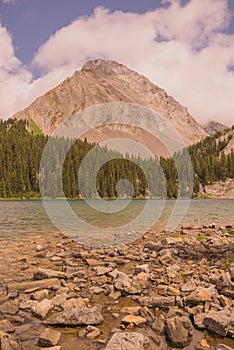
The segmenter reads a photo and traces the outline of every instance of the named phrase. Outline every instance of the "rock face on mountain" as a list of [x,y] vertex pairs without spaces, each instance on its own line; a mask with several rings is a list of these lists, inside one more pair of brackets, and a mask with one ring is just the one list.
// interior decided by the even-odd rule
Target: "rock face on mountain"
[[[117,102],[122,101],[142,105],[151,109],[159,113],[173,124],[184,140],[186,145],[195,143],[207,134],[202,127],[195,121],[186,108],[182,106],[170,96],[162,89],[152,83],[145,77],[129,69],[125,66],[114,61],[100,60],[94,60],[86,63],[81,70],[76,72],[59,85],[34,101],[30,106],[14,115],[16,119],[31,119],[40,127],[45,134],[49,134],[65,120],[71,115],[85,108],[99,104],[110,102]],[[102,141],[106,138],[98,134],[99,139],[92,139],[92,141]],[[136,137],[142,137],[139,132],[134,137],[135,141],[141,142]],[[93,133],[92,138],[95,138]]]
[[208,133],[206,134],[212,135],[219,131],[225,131],[223,130],[228,129],[228,127],[221,123],[215,121],[211,121],[209,122],[205,125],[203,126],[204,130]]

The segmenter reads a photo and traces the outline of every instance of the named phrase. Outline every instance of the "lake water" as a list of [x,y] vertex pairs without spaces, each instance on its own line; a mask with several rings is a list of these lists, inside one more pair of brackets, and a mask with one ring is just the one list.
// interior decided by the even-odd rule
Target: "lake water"
[[[92,237],[97,230],[97,236],[102,231],[102,238],[105,237],[105,230],[112,231],[118,236],[120,231],[114,231],[118,228],[122,232],[145,232],[153,222],[155,230],[161,230],[165,228],[171,214],[176,201],[171,200],[166,201],[164,209],[162,201],[148,201],[148,206],[143,216],[138,220],[134,220],[142,211],[146,205],[146,201],[142,200],[131,201],[129,206],[127,201],[117,201],[116,213],[108,212],[108,208],[112,207],[113,202],[105,202],[105,208],[97,201],[93,201],[97,208],[90,208],[84,201],[69,201],[68,205],[74,217],[74,222],[64,208],[64,201],[46,201],[47,209],[53,213],[54,222],[59,221],[60,226],[56,227],[51,221],[41,201],[0,201],[0,238],[12,237],[14,235],[26,235],[47,234],[51,232],[58,231],[65,225],[72,232],[71,237],[75,230],[81,235],[87,235],[87,231]],[[234,224],[234,199],[203,199],[201,200],[192,200],[185,216],[180,224],[197,226],[204,224],[216,223],[218,225]],[[118,205],[127,207],[118,213]],[[176,213],[171,221],[176,223]],[[153,215],[154,221],[150,221]],[[75,217],[80,218],[77,222]],[[102,211],[95,210],[98,208]]]

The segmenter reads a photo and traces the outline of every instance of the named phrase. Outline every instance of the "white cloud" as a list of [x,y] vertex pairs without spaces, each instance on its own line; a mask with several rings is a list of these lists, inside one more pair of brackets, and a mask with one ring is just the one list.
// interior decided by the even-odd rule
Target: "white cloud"
[[[31,76],[29,71],[25,69],[15,57],[11,41],[5,37],[8,48],[12,52],[7,54],[11,59],[5,58],[5,74],[13,79],[12,85],[8,87],[13,96],[18,89],[17,78],[22,87],[15,102],[9,104],[8,110],[15,111],[30,102],[37,96],[58,83],[64,79],[76,69],[80,68],[85,61],[90,58],[106,58],[116,60],[145,75],[189,108],[190,111],[201,123],[212,118],[231,125],[234,120],[234,106],[233,102],[234,90],[234,73],[227,70],[229,66],[234,64],[234,36],[226,34],[225,30],[230,21],[230,12],[226,0],[191,0],[187,6],[180,6],[180,1],[170,0],[170,5],[167,9],[162,8],[143,14],[117,12],[111,13],[105,8],[97,8],[91,17],[82,17],[53,34],[46,43],[40,47],[32,63],[42,70],[42,75],[40,79],[30,82]],[[7,72],[15,65],[19,71],[18,75]],[[0,70],[0,79],[4,73]],[[0,31],[0,47],[2,43]],[[3,109],[1,104],[0,114]]]
[[16,0],[2,0],[3,3],[8,4],[14,3]]

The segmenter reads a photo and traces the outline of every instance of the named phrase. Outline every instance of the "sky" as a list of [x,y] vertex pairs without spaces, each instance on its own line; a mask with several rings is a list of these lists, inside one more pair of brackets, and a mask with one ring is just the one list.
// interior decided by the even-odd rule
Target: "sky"
[[171,95],[188,108],[190,113],[202,124],[210,120],[216,120],[230,126],[234,124],[234,0],[99,0],[0,0],[0,118],[6,118],[33,102],[36,98],[55,86],[79,69],[87,60],[99,58],[111,59],[124,64],[147,77],[154,83],[166,90]]

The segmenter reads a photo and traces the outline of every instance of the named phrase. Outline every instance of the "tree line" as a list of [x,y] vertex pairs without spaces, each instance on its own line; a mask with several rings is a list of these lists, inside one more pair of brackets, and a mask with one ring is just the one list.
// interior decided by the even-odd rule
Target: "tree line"
[[[43,164],[42,171],[43,177],[40,172],[40,164],[43,152],[49,138],[41,133],[32,131],[32,123],[24,120],[17,121],[12,119],[5,121],[0,121],[0,198],[6,199],[11,198],[40,198],[40,181],[43,195],[49,197],[62,197],[64,193],[67,198],[97,198],[97,194],[103,198],[114,198],[118,196],[126,197],[131,196],[135,198],[160,197],[177,198],[179,186],[178,174],[175,161],[183,167],[184,150],[176,153],[173,158],[145,159],[127,154],[123,155],[117,152],[111,151],[104,147],[84,141],[61,138],[55,138],[50,144],[51,148]],[[198,143],[187,148],[190,155],[194,171],[193,188],[194,195],[198,194],[201,188],[216,181],[234,177],[234,153],[225,154],[224,150],[234,133],[226,131],[206,138]],[[64,156],[64,150],[68,150],[62,169],[62,177],[60,182],[60,172],[59,165]],[[83,170],[80,175],[79,170],[83,160],[89,151],[89,156]],[[97,167],[97,173],[93,182],[91,171]],[[105,163],[99,166],[101,162]]]

